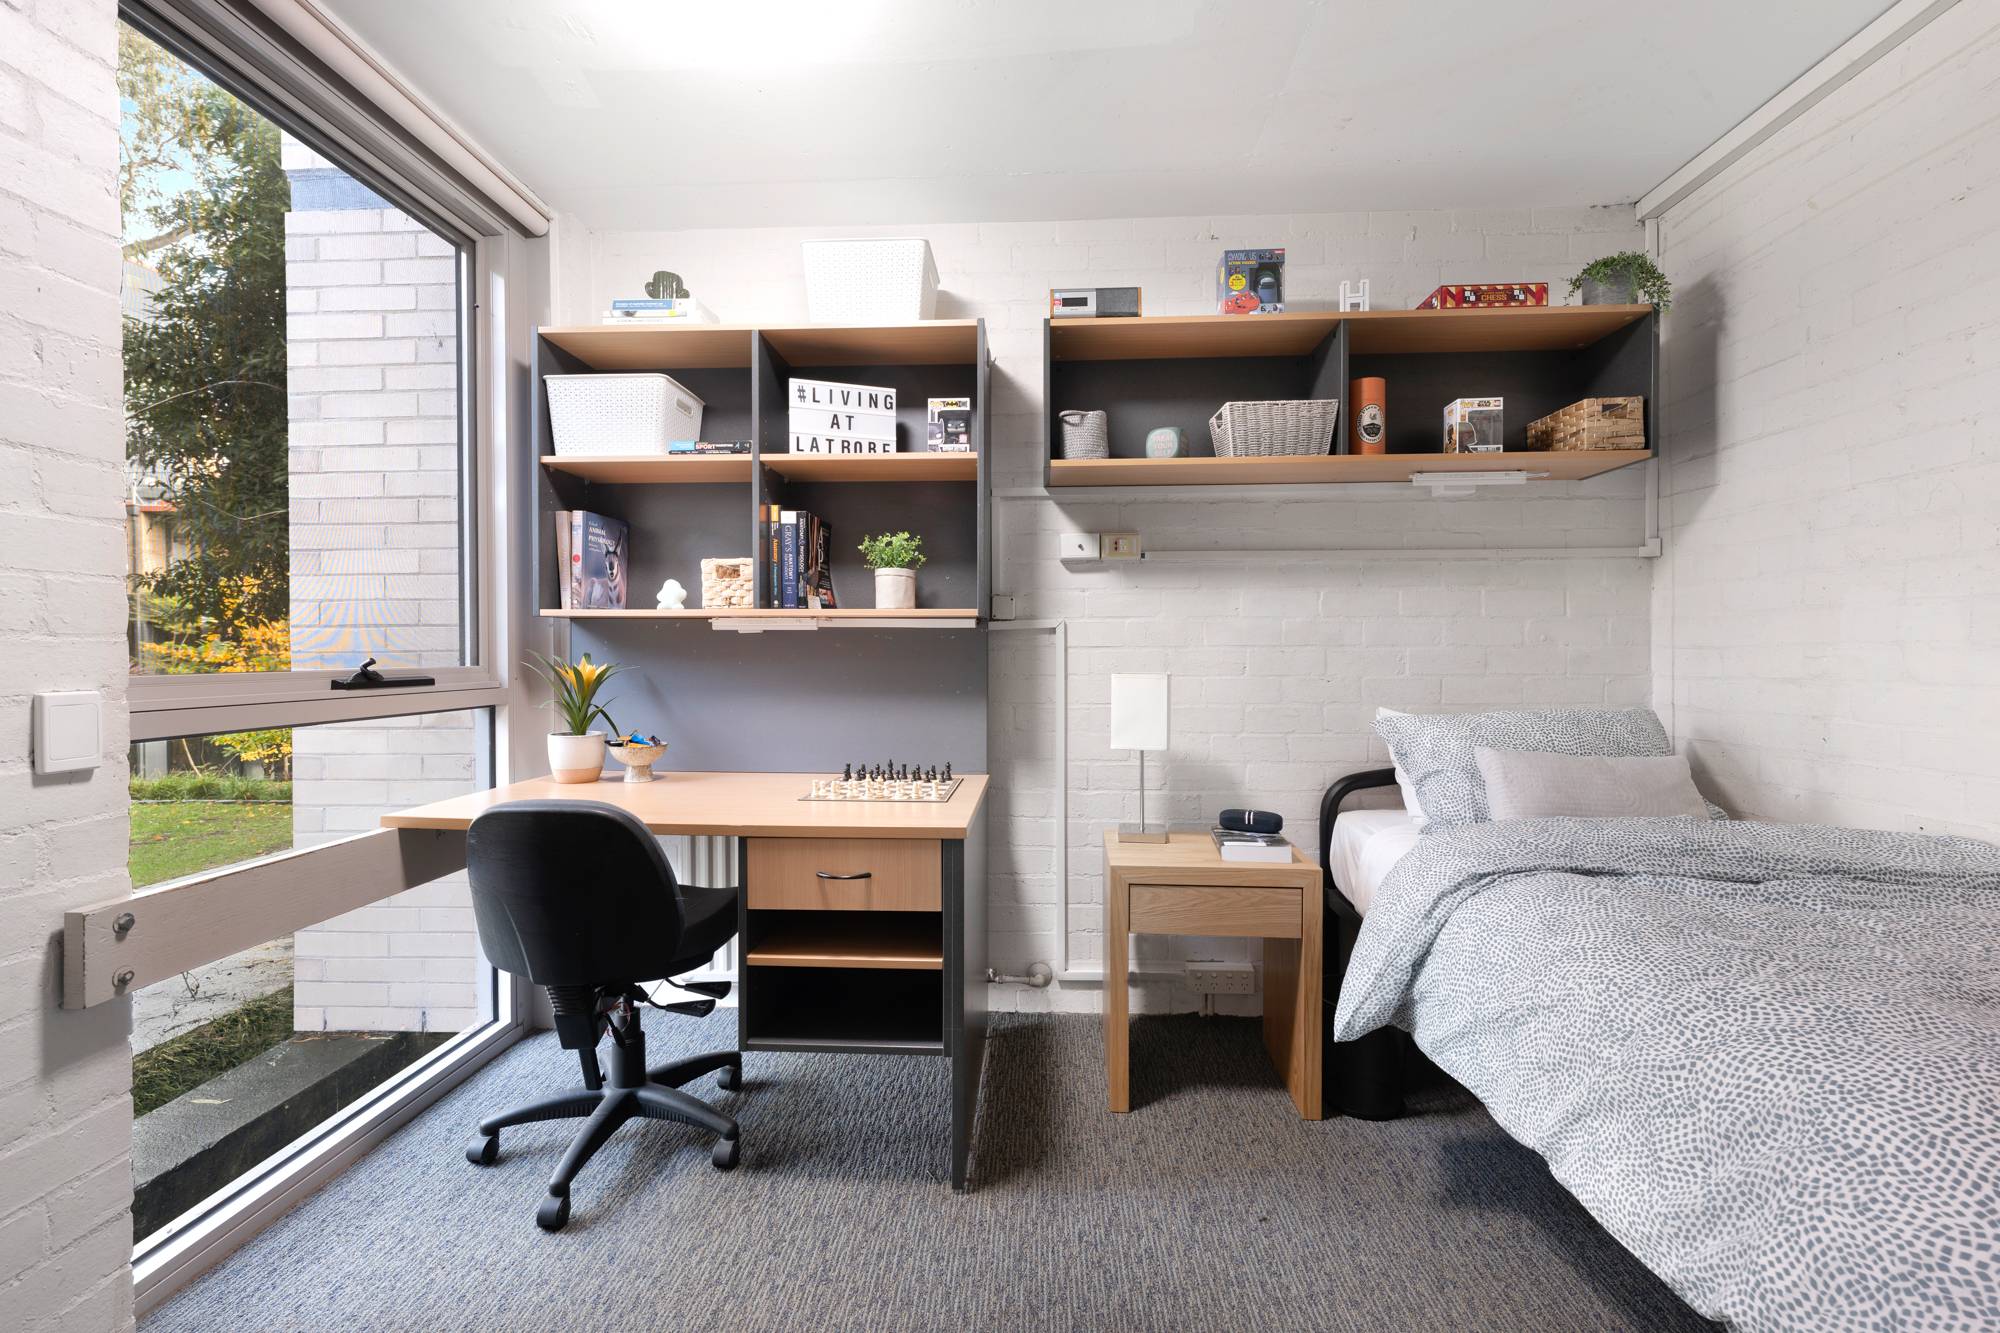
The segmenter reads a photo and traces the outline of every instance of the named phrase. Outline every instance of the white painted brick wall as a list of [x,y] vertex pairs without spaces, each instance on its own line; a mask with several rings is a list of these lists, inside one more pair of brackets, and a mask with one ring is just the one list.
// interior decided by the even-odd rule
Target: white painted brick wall
[[[1069,622],[1069,773],[1052,771],[1055,664],[1048,637],[1007,631],[991,636],[991,850],[989,892],[992,962],[1010,973],[1056,954],[1055,792],[1068,787],[1072,965],[1086,968],[1101,958],[1101,829],[1137,815],[1133,757],[1108,751],[1107,673],[1163,670],[1173,674],[1173,751],[1149,769],[1176,823],[1203,825],[1226,804],[1276,808],[1301,844],[1316,845],[1317,798],[1332,779],[1383,757],[1368,725],[1375,707],[1472,708],[1503,704],[1642,704],[1649,693],[1649,561],[1482,558],[1441,563],[1323,556],[1232,557],[1070,573],[1055,560],[1059,531],[1137,529],[1150,545],[1233,547],[1313,542],[1362,546],[1635,546],[1643,531],[1643,476],[1630,470],[1586,483],[1537,486],[1521,496],[1436,502],[1392,487],[1345,487],[1283,499],[1154,494],[1122,503],[997,500],[996,591],[1017,594],[1021,618],[1060,617]],[[566,234],[560,278],[564,322],[588,323],[660,267],[680,272],[695,295],[730,322],[800,321],[806,317],[800,241],[818,235],[927,235],[942,278],[938,316],[985,318],[993,351],[995,487],[1038,487],[1042,445],[1041,326],[1051,285],[1141,285],[1148,314],[1211,312],[1215,264],[1225,246],[1286,245],[1288,305],[1295,309],[1331,308],[1341,279],[1369,277],[1377,308],[1410,307],[1443,281],[1566,280],[1588,260],[1643,240],[1628,207],[1149,219],[864,228]],[[1253,958],[1254,942],[1146,940],[1142,958]],[[1095,1009],[1095,986],[996,993],[995,1003]],[[1172,985],[1152,985],[1143,1007],[1190,1007],[1196,998]]]
[[[61,913],[126,892],[127,823],[120,337],[114,5],[108,0],[0,4],[0,464],[9,479],[0,503],[0,708],[9,720],[0,734],[0,1325],[19,1330],[112,1330],[131,1326],[130,1007],[124,1000],[73,1013],[59,1010]],[[106,698],[103,765],[88,774],[34,778],[28,750],[30,693],[55,688],[99,688]]]
[[1954,8],[1664,216],[1660,230],[1664,264],[1680,297],[1667,325],[1668,549],[1655,594],[1661,694],[1672,700],[1675,728],[1720,801],[1751,816],[2000,837],[2000,414],[2000,123],[2000,7],[1970,3]]
[[[362,207],[288,212],[286,218],[291,498],[291,647],[296,668],[348,668],[373,655],[389,668],[461,665],[455,303],[456,267],[450,246],[400,209]],[[294,959],[295,1023],[301,1031],[352,1030],[458,1031],[478,1021],[477,955],[467,889],[459,874],[296,933]],[[294,733],[294,844],[306,846],[374,828],[384,812],[472,790],[479,733],[471,714],[449,714],[296,729]],[[286,170],[332,170],[327,160],[288,137],[283,149]],[[419,317],[436,325],[397,324]]]

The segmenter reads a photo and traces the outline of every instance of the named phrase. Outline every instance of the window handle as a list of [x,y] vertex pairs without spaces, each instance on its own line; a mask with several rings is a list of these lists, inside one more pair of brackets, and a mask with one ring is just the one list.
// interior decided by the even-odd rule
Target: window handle
[[872,872],[864,871],[849,873],[834,873],[823,870],[815,871],[817,878],[824,880],[852,881],[872,878]]
[[333,680],[330,687],[336,690],[357,690],[430,686],[435,685],[435,678],[430,676],[411,676],[387,677],[374,669],[377,660],[371,656],[360,667],[351,678]]

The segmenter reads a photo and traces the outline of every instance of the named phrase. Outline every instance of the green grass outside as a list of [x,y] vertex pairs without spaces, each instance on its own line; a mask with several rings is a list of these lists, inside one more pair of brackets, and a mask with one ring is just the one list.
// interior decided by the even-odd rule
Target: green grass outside
[[177,801],[131,805],[129,868],[133,886],[137,888],[289,849],[293,844],[292,808],[288,802],[262,801]]
[[292,783],[285,781],[203,773],[176,772],[149,778],[134,777],[128,781],[132,801],[173,801],[206,800],[256,801],[289,803],[292,797]]
[[293,1037],[294,1031],[293,990],[288,985],[137,1054],[133,1061],[133,1100],[135,1117],[142,1116]]

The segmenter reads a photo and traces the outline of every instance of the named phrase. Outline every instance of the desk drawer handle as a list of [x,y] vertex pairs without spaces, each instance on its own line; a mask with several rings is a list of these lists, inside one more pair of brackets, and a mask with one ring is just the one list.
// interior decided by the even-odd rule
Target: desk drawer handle
[[836,873],[820,870],[815,872],[817,878],[824,880],[835,880],[846,881],[863,880],[872,878],[872,872],[866,871],[847,873]]

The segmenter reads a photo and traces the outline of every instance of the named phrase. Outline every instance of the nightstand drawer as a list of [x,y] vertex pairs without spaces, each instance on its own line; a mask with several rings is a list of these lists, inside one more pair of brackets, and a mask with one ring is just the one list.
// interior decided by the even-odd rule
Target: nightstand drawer
[[1302,901],[1300,889],[1290,888],[1134,884],[1130,888],[1130,930],[1135,933],[1276,938],[1300,938],[1302,931]]
[[920,839],[814,839],[752,838],[748,840],[745,875],[748,908],[755,910],[858,910],[938,912],[941,904],[941,862],[939,841]]

